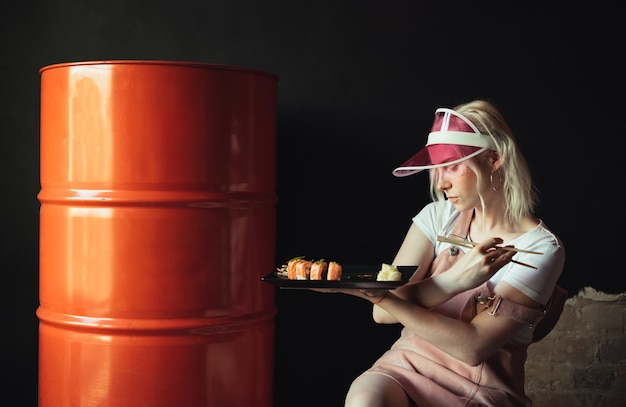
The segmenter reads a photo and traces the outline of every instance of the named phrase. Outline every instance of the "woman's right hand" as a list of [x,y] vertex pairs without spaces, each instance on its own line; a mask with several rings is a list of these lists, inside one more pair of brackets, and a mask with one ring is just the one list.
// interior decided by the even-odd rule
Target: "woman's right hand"
[[503,240],[497,237],[485,240],[465,253],[451,268],[444,273],[440,274],[442,281],[445,276],[446,283],[451,285],[454,292],[460,292],[477,287],[489,279],[501,268],[510,262],[515,254],[514,251],[506,250],[502,247],[496,246],[502,244]]

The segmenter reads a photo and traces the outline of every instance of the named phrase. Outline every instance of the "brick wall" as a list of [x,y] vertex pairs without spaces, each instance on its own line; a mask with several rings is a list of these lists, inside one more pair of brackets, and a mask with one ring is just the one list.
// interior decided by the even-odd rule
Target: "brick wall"
[[541,341],[530,346],[526,366],[526,391],[534,402],[533,407],[626,407],[626,340],[625,336],[626,304],[626,293],[618,294],[608,294],[596,291],[592,288],[585,288],[576,295],[568,298],[559,321],[551,333]]

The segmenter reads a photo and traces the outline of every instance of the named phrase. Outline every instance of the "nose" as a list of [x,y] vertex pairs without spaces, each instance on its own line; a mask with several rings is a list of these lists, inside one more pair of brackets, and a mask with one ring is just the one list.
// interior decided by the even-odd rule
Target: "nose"
[[436,187],[440,190],[445,192],[448,188],[449,189],[451,185],[447,178],[445,177],[445,173],[441,168],[437,168],[435,176],[436,176]]

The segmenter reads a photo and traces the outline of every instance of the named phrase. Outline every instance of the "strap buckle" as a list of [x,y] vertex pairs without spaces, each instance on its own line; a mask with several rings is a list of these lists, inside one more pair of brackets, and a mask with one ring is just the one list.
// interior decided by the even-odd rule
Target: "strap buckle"
[[491,307],[489,303],[491,302],[495,302],[495,306],[494,304],[492,309],[487,314],[491,316],[495,315],[502,302],[502,297],[499,295],[497,295],[490,297],[479,294],[476,298],[476,299],[480,304],[484,305],[486,309],[490,309]]

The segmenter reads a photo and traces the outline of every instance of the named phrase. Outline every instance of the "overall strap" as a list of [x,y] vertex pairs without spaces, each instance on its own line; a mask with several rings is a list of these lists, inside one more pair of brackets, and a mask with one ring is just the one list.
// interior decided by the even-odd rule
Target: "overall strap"
[[474,212],[473,211],[467,211],[461,212],[451,233],[450,234],[461,239],[466,240],[469,233],[469,231]]
[[[450,268],[458,259],[462,253],[456,246],[452,246],[447,250],[443,251],[433,259],[429,269],[425,276],[426,277],[444,272]],[[450,234],[461,239],[465,240],[468,234],[473,215],[473,211],[460,212],[460,213],[451,233]]]

